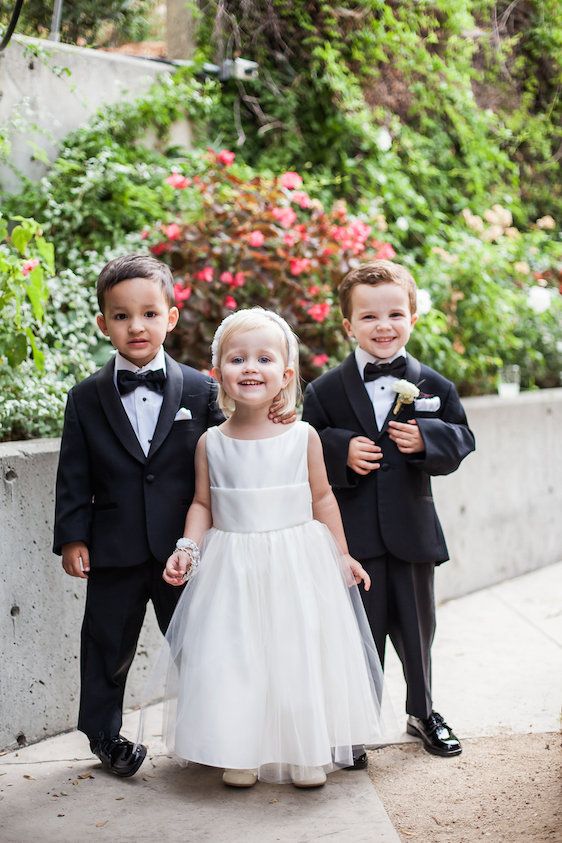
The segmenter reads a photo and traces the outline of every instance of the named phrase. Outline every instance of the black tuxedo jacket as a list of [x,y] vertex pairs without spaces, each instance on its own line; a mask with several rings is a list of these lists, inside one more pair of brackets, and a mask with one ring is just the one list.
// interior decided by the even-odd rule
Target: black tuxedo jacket
[[[143,451],[126,413],[114,382],[114,360],[70,390],[67,402],[56,485],[56,504],[54,538],[54,552],[61,555],[63,543],[82,541],[89,547],[91,567],[123,567],[143,563],[153,556],[162,563],[168,558],[183,530],[186,513],[194,494],[194,451],[201,434],[210,426],[220,423],[223,417],[216,403],[216,383],[192,368],[177,363],[166,354],[167,376],[162,405],[148,456]],[[173,421],[181,406],[191,411],[192,419]]]
[[[430,479],[431,475],[445,475],[454,471],[476,445],[454,384],[408,354],[405,378],[419,386],[427,410],[416,409],[414,404],[404,405],[396,416],[390,411],[381,430],[377,427],[373,405],[359,373],[353,352],[340,365],[309,384],[305,391],[303,418],[316,428],[321,437],[329,479],[339,504],[351,555],[359,559],[368,559],[388,552],[404,561],[440,563],[448,559],[448,551],[434,505]],[[347,467],[349,441],[357,435],[368,436],[382,448],[380,468],[363,477]],[[410,456],[402,454],[388,436],[388,422],[392,419],[403,422],[412,418],[417,420],[425,445],[425,452]]]

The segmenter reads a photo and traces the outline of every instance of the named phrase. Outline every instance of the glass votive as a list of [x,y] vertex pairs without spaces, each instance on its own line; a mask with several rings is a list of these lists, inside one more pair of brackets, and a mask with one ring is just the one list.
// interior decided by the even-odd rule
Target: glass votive
[[504,366],[499,372],[498,385],[498,394],[500,397],[507,398],[514,397],[518,395],[520,391],[520,367],[515,364]]

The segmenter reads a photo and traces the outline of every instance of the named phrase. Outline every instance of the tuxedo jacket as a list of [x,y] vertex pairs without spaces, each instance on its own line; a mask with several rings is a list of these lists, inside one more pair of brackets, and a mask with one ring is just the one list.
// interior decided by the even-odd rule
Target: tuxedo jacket
[[[328,476],[340,507],[350,553],[358,559],[366,559],[389,553],[405,561],[442,563],[449,558],[447,548],[432,496],[431,476],[451,474],[475,447],[475,442],[454,384],[408,354],[405,378],[419,386],[421,394],[415,404],[403,405],[397,415],[393,414],[394,403],[381,429],[377,426],[373,405],[360,374],[353,352],[338,366],[309,384],[304,395],[303,419],[315,427],[321,437]],[[347,467],[349,441],[358,435],[369,437],[381,448],[383,454],[379,468],[362,477]],[[413,455],[403,455],[388,436],[388,423],[391,419],[404,422],[416,418],[425,446],[425,452]]]
[[[114,359],[69,392],[65,416],[56,484],[56,503],[54,537],[54,552],[61,555],[63,543],[82,541],[89,547],[91,567],[122,567],[140,564],[153,557],[164,564],[182,533],[186,514],[194,493],[194,452],[198,440],[207,427],[220,423],[223,417],[216,403],[216,383],[192,368],[177,363],[166,353],[166,381],[161,409],[148,455],[144,454],[114,383]],[[181,407],[190,411],[192,418],[173,421]]]

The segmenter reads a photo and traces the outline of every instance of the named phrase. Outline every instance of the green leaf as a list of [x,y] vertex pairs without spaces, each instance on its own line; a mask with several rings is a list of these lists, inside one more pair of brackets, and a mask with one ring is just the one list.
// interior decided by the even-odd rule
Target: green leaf
[[43,351],[38,347],[36,340],[31,329],[27,326],[26,331],[27,337],[31,346],[33,357],[34,362],[36,367],[38,371],[43,371],[45,367],[45,359]]
[[44,313],[44,305],[48,297],[48,293],[44,281],[44,273],[42,268],[39,264],[30,272],[27,278],[26,294],[31,303],[34,316],[40,323],[43,319]]
[[23,255],[25,254],[25,250],[33,235],[29,228],[25,227],[22,225],[18,225],[12,230],[11,237],[12,241],[17,250]]
[[45,263],[50,273],[53,274],[55,270],[55,266],[54,261],[55,257],[55,253],[53,244],[47,241],[42,236],[36,236],[35,245],[39,254]]
[[11,367],[15,367],[22,363],[27,358],[28,348],[26,334],[18,333],[9,337],[4,347],[4,352]]

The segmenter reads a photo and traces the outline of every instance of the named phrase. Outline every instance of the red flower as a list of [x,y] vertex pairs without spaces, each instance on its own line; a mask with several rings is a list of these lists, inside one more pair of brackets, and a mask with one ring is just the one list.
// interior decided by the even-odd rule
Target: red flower
[[36,258],[32,258],[24,262],[21,270],[23,275],[26,276],[36,267],[39,265],[40,261]]
[[174,171],[165,179],[166,183],[170,184],[173,188],[182,190],[190,186],[192,182],[190,178],[183,176],[179,172]]
[[204,281],[210,284],[213,280],[214,271],[212,267],[208,266],[202,269],[194,274],[194,279]]
[[221,150],[221,152],[216,155],[216,160],[220,163],[227,167],[233,164],[236,156],[233,152],[226,150]]
[[329,359],[328,355],[324,353],[316,354],[312,359],[312,363],[319,368],[323,367],[327,363]]
[[245,282],[245,278],[244,273],[240,271],[241,272],[236,272],[233,279],[232,284],[233,287],[240,287],[244,286]]
[[293,209],[289,207],[276,207],[272,209],[272,215],[280,224],[284,228],[289,228],[293,225],[297,218],[297,216]]
[[220,275],[219,280],[224,283],[231,285],[234,279],[234,277],[231,272],[227,271],[225,271]]
[[170,241],[176,240],[180,238],[182,232],[180,226],[176,223],[172,223],[168,225],[162,226],[162,231]]
[[291,274],[297,276],[309,269],[311,262],[308,258],[291,258],[289,261]]
[[331,305],[326,302],[322,303],[317,303],[310,306],[307,310],[308,315],[316,322],[321,323],[325,321],[329,314],[331,309]]
[[150,251],[156,256],[158,256],[170,250],[170,245],[167,241],[162,243],[156,244],[150,247]]
[[230,295],[227,295],[225,298],[223,303],[226,308],[231,310],[235,310],[237,307],[237,303],[235,299]]
[[262,232],[258,230],[254,230],[247,235],[247,241],[249,245],[253,247],[260,248],[265,243],[265,238]]
[[376,259],[385,259],[390,260],[397,255],[393,247],[388,243],[382,243],[380,244],[376,244],[378,247],[375,256]]
[[190,298],[192,291],[190,286],[185,287],[180,283],[175,283],[174,286],[174,292],[175,302],[178,309],[182,309],[186,301]]
[[283,187],[289,190],[294,190],[298,188],[303,184],[302,179],[299,174],[293,171],[288,171],[283,174],[280,178],[280,182]]

